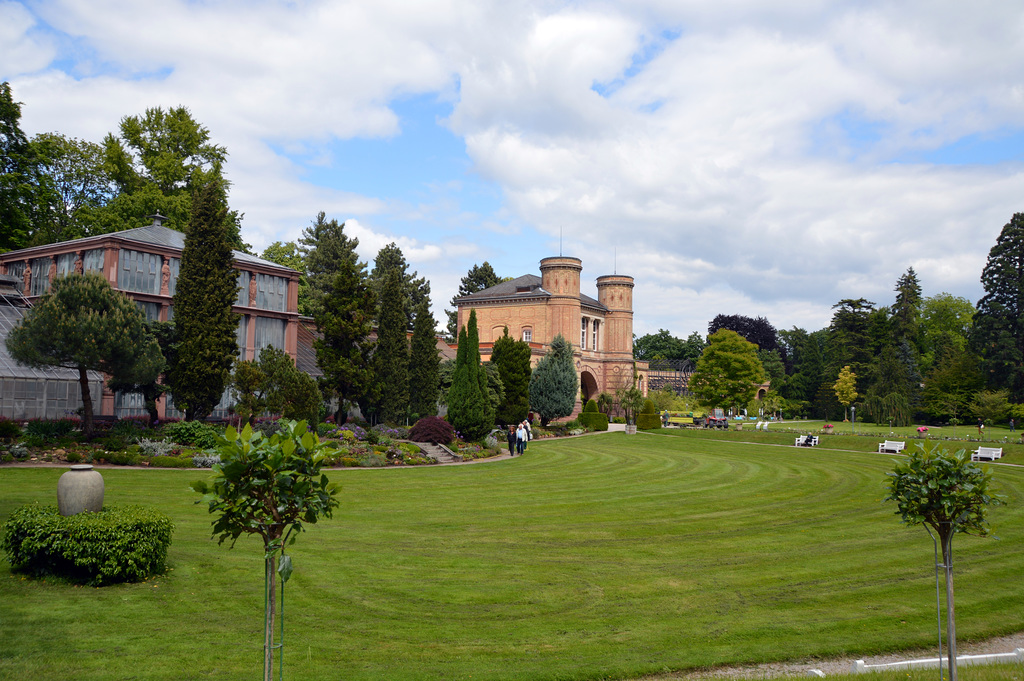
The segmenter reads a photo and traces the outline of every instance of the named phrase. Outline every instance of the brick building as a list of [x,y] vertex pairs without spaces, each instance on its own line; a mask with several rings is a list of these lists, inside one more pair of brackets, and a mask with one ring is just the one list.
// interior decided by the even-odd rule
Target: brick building
[[466,324],[471,310],[476,310],[482,360],[487,360],[495,340],[502,336],[507,325],[510,335],[531,344],[533,366],[543,357],[551,340],[559,333],[572,343],[583,402],[605,392],[611,393],[632,383],[635,368],[638,386],[645,395],[647,388],[647,363],[633,361],[633,321],[632,298],[634,284],[632,276],[614,274],[597,277],[597,300],[581,292],[582,261],[576,257],[558,256],[540,260],[540,276],[528,274],[456,300],[459,328]]

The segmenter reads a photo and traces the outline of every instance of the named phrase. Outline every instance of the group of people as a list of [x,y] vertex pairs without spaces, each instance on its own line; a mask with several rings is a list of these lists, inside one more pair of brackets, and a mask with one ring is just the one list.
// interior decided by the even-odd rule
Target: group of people
[[522,455],[526,448],[528,442],[532,437],[532,429],[529,420],[525,420],[517,425],[508,425],[507,439],[510,456]]

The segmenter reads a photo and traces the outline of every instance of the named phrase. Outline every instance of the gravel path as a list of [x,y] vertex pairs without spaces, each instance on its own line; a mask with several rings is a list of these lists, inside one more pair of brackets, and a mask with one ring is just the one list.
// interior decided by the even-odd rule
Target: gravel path
[[[694,681],[698,679],[763,679],[786,676],[809,677],[811,670],[819,670],[827,676],[849,673],[854,662],[862,658],[866,664],[880,664],[926,658],[937,657],[937,646],[929,649],[883,655],[818,659],[799,662],[784,662],[745,666],[727,666],[666,675],[648,676],[639,681],[673,681],[683,679]],[[1015,634],[969,643],[958,643],[957,655],[1012,653],[1018,648],[1024,648],[1024,631]],[[946,656],[945,646],[942,653]]]

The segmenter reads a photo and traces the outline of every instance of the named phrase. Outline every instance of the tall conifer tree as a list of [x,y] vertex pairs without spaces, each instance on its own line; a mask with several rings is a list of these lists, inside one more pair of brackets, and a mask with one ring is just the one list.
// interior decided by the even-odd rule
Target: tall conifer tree
[[376,386],[376,406],[380,420],[387,423],[398,424],[403,422],[408,411],[409,393],[408,385],[409,349],[406,333],[406,321],[403,303],[404,298],[401,273],[396,267],[384,273],[380,302],[378,309],[378,336],[374,357],[374,369]]
[[320,301],[314,319],[321,337],[314,341],[317,363],[324,374],[321,384],[326,394],[334,394],[338,399],[338,408],[335,422],[340,425],[346,421],[349,404],[360,400],[372,390],[372,375],[371,356],[374,344],[369,338],[375,309],[375,298],[365,279],[365,266],[354,259],[343,258],[338,264],[332,283]]
[[498,367],[499,374],[504,390],[504,395],[496,414],[496,421],[503,425],[519,423],[526,418],[529,410],[529,388],[531,372],[531,350],[529,344],[510,337],[506,325],[503,335],[494,342],[490,361]]
[[573,359],[572,345],[559,333],[551,342],[548,352],[540,361],[531,376],[529,387],[530,406],[541,416],[542,424],[546,426],[549,421],[570,415],[574,408],[579,389],[579,383]]
[[204,419],[220,400],[229,380],[233,362],[238,353],[237,337],[238,317],[231,308],[237,296],[237,272],[234,268],[222,188],[212,181],[202,188],[192,202],[192,212],[181,260],[180,273],[174,298],[174,318],[178,338],[176,361],[167,374],[176,407],[185,412],[187,420]]
[[480,363],[478,331],[475,310],[471,310],[469,321],[459,332],[459,341],[454,374],[448,397],[448,420],[456,430],[466,439],[476,439],[485,435],[494,424],[494,417],[487,391],[486,378]]
[[439,396],[440,378],[439,374],[440,358],[437,350],[436,323],[429,309],[429,297],[424,297],[416,307],[409,370],[410,412],[420,417],[436,415]]
[[1024,214],[1016,213],[1004,227],[991,250],[981,278],[985,293],[978,303],[974,319],[974,340],[977,350],[983,359],[990,386],[1009,389],[1012,401],[1019,402],[1024,401]]

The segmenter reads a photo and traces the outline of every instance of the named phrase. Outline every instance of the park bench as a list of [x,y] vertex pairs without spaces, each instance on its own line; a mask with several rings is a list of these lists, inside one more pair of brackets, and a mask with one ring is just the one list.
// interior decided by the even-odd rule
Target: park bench
[[798,436],[795,440],[795,446],[812,447],[818,445],[819,440],[817,436],[807,435],[803,436]]
[[905,442],[901,441],[888,441],[888,440],[878,445],[878,453],[899,453],[906,447]]
[[980,447],[972,452],[972,461],[979,461],[983,459],[991,461],[1002,457],[1002,448],[984,447]]

